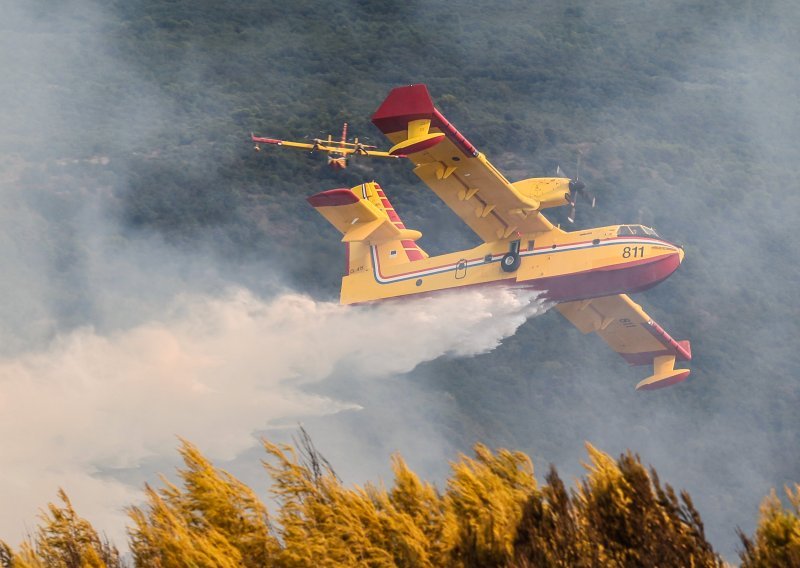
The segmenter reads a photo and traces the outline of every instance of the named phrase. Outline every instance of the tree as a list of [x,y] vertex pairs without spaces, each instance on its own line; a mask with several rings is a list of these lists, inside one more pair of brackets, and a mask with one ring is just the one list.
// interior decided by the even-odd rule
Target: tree
[[452,465],[453,475],[448,482],[447,505],[456,522],[457,537],[451,552],[453,559],[457,565],[470,566],[506,566],[513,556],[513,545],[515,530],[521,519],[524,506],[530,495],[536,493],[536,483],[533,473],[533,464],[527,456],[519,452],[501,450],[495,455],[482,444],[475,444],[475,460],[462,455],[460,461]]
[[183,481],[183,488],[165,482],[167,487],[159,492],[146,487],[147,509],[132,507],[129,512],[135,526],[131,530],[131,547],[137,566],[238,566],[255,567],[268,565],[280,548],[273,534],[266,508],[251,489],[226,472],[217,469],[192,445],[184,439],[180,451],[186,468],[178,471]]
[[744,547],[740,554],[743,568],[764,568],[776,566],[796,567],[800,565],[800,485],[795,484],[793,492],[788,486],[785,490],[790,504],[790,508],[784,508],[774,490],[764,500],[761,505],[759,522],[754,539],[749,538],[739,530],[739,535]]
[[662,488],[655,470],[646,471],[637,457],[629,452],[615,460],[587,443],[591,462],[586,466],[589,473],[572,496],[568,494],[555,469],[551,469],[541,493],[531,494],[518,528],[515,543],[515,564],[520,567],[545,566],[651,566],[672,567],[695,566],[721,566],[722,562],[705,538],[702,522],[688,494],[683,491],[679,499],[669,484]]
[[6,543],[0,541],[0,565],[5,567],[22,568],[115,568],[123,566],[117,549],[105,539],[101,538],[89,522],[77,515],[64,489],[59,489],[58,496],[64,505],[48,504],[47,510],[40,515],[41,524],[37,529],[34,537],[23,543],[18,553],[14,553]]
[[628,452],[620,456],[616,462],[609,456],[586,443],[591,461],[586,467],[589,473],[577,491],[575,505],[578,511],[581,525],[601,566],[720,566],[721,561],[705,538],[704,529],[700,516],[695,509],[688,493],[682,491],[679,499],[669,484],[662,488],[655,470],[649,475],[638,457]]
[[[569,492],[552,465],[542,488],[537,487],[532,461],[524,454],[503,449],[494,452],[482,444],[474,445],[474,458],[462,455],[451,466],[452,472],[444,492],[419,479],[398,454],[393,457],[394,484],[345,487],[327,460],[317,450],[303,429],[294,446],[262,442],[269,458],[264,463],[278,507],[274,521],[254,491],[225,471],[219,470],[189,442],[181,440],[183,467],[178,470],[180,485],[163,480],[163,489],[145,486],[146,506],[130,508],[129,544],[136,567],[253,567],[358,566],[423,568],[513,566],[517,568],[615,566],[721,566],[721,561],[705,538],[702,522],[687,493],[677,496],[669,485],[662,487],[655,470],[645,470],[638,457],[628,452],[615,460],[588,444],[588,473],[577,488]],[[77,516],[64,491],[58,492],[64,507],[50,505],[34,538],[25,542],[17,553],[0,541],[0,567],[121,568],[118,551],[100,538],[89,523]],[[796,510],[786,513],[773,494],[762,509],[762,522],[754,544],[745,538],[745,566],[789,565],[798,558],[800,489],[788,494]]]

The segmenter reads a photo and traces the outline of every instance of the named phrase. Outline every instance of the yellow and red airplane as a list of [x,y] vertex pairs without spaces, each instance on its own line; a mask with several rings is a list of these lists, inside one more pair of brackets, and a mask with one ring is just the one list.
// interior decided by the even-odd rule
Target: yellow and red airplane
[[372,122],[393,142],[389,155],[405,155],[415,164],[414,171],[484,242],[472,249],[431,257],[416,244],[422,233],[406,228],[377,182],[370,182],[355,187],[325,191],[309,197],[307,201],[342,233],[346,251],[346,273],[342,280],[341,303],[350,304],[478,285],[501,284],[541,291],[546,298],[557,303],[557,309],[583,333],[595,332],[631,365],[653,365],[653,374],[637,384],[637,389],[656,389],[684,381],[691,371],[674,367],[677,362],[692,359],[689,341],[676,341],[626,294],[645,290],[664,280],[676,270],[685,256],[682,248],[660,238],[652,229],[639,225],[619,225],[569,232],[553,225],[541,212],[548,208],[574,204],[579,194],[585,193],[584,183],[564,177],[534,178],[510,182],[435,108],[425,84],[394,88],[372,117]]
[[270,144],[308,150],[314,152],[318,151],[328,153],[327,164],[334,169],[345,169],[348,164],[348,158],[352,155],[360,155],[373,157],[394,158],[402,158],[406,156],[376,150],[376,146],[362,144],[357,137],[353,142],[347,142],[347,133],[348,125],[345,121],[340,141],[334,141],[329,133],[327,139],[315,139],[311,142],[296,142],[262,137],[258,137],[251,133],[251,140],[254,144],[254,150],[261,151],[261,144]]

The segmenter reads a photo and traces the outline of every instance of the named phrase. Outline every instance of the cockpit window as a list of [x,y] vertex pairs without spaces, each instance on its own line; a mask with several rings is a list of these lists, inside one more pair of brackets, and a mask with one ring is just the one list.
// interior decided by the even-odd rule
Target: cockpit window
[[617,236],[643,236],[659,238],[657,232],[651,228],[640,225],[631,225],[627,226],[620,226],[617,233]]

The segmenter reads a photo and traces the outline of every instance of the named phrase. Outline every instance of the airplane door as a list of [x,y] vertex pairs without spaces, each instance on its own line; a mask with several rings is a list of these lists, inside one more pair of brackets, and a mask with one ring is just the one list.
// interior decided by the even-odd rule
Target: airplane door
[[466,276],[467,266],[467,259],[462,259],[457,262],[455,273],[455,279],[462,279]]

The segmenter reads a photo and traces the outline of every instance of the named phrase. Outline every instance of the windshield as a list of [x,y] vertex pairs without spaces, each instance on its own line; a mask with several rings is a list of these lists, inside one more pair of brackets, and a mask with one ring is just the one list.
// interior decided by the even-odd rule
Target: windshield
[[658,234],[651,228],[640,225],[630,225],[626,226],[620,226],[617,233],[617,236],[646,236],[651,237],[658,238]]

